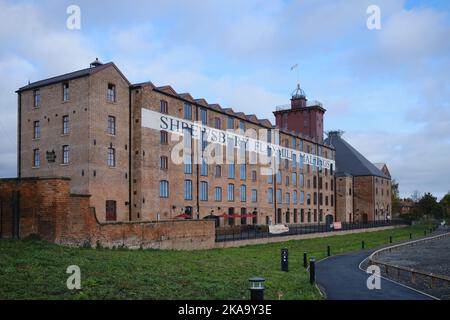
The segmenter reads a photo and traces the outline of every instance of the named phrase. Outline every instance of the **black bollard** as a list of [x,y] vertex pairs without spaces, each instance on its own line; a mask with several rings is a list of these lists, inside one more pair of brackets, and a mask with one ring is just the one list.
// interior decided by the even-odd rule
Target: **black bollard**
[[249,279],[250,285],[250,289],[249,287],[250,293],[250,300],[255,301],[259,301],[264,300],[264,291],[265,289],[263,284],[265,280],[266,279],[258,277],[254,277]]
[[361,244],[362,249],[364,250],[365,248],[365,244],[364,239]]
[[409,238],[411,241],[412,237],[412,233],[410,233]]
[[329,245],[327,247],[327,256],[330,257],[331,255],[331,249]]
[[427,234],[427,232],[428,231],[424,230],[424,236],[428,235]]
[[315,282],[315,258],[313,257],[311,257],[309,261],[310,269],[309,268],[310,278],[310,283],[312,286]]
[[303,255],[303,264],[304,268],[307,268],[308,266],[307,256],[307,252],[304,252]]
[[393,239],[391,235],[389,239],[389,240],[391,244],[393,243]]
[[283,248],[282,250],[281,248],[281,271],[288,272],[288,250],[287,248]]

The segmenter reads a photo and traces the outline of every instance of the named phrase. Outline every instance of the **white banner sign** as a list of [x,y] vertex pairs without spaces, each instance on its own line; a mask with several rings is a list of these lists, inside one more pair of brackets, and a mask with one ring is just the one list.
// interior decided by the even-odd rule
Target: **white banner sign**
[[263,139],[254,139],[241,134],[237,134],[234,130],[225,131],[206,126],[199,122],[195,122],[170,116],[169,115],[142,108],[142,127],[149,128],[161,131],[163,130],[174,134],[183,135],[186,130],[190,131],[192,138],[198,140],[202,139],[207,142],[227,146],[231,141],[235,148],[239,148],[244,144],[247,151],[267,155],[269,148],[272,156],[280,156],[281,159],[288,159],[292,161],[295,158],[297,162],[326,169],[335,168],[335,162],[330,159],[296,150],[284,147],[264,141],[267,135],[263,135]]

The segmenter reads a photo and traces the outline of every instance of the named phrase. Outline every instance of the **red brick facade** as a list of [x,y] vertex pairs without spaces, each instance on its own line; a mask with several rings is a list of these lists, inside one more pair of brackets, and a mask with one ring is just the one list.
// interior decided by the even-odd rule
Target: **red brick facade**
[[[118,247],[188,250],[210,248],[214,246],[215,229],[213,221],[198,220],[186,221],[181,220],[152,222],[120,222],[102,223],[98,221],[94,208],[90,206],[90,196],[70,194],[70,180],[65,178],[29,178],[27,179],[6,179],[0,180],[0,219],[1,223],[0,238],[25,238],[34,234],[46,241],[71,246],[105,247],[109,248]],[[16,207],[18,216],[13,212]],[[13,193],[18,195],[13,198]],[[18,224],[14,225],[14,219]]]

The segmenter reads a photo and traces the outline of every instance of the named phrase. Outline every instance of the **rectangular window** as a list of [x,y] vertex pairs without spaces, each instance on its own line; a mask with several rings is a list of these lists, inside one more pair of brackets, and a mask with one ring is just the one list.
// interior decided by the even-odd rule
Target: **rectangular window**
[[169,196],[169,182],[165,180],[161,180],[163,181],[160,181],[160,198],[168,198]]
[[192,160],[191,155],[184,155],[184,173],[187,174],[192,174]]
[[115,85],[110,83],[107,88],[107,101],[110,102],[116,102],[116,87]]
[[208,201],[208,183],[203,181],[201,182],[200,183],[200,201]]
[[116,165],[116,158],[115,149],[111,147],[109,147],[108,150],[108,154],[107,163],[109,167],[115,167]]
[[168,132],[166,131],[160,131],[160,143],[163,145],[167,145],[168,143]]
[[218,117],[216,117],[215,120],[215,128],[217,129],[221,129],[221,119]]
[[221,167],[220,165],[216,165],[215,168],[215,177],[218,178],[222,176],[221,173]]
[[257,181],[257,171],[253,170],[251,173],[251,179],[253,182]]
[[40,150],[38,149],[34,149],[33,152],[33,167],[37,168],[40,167]]
[[185,180],[184,183],[184,200],[192,200],[192,180]]
[[221,202],[222,200],[222,188],[220,187],[215,187],[215,201],[217,202]]
[[208,145],[207,133],[206,132],[202,132],[201,135],[201,141],[202,151],[205,151]]
[[300,203],[303,204],[304,204],[305,195],[303,191],[301,191],[300,194]]
[[297,191],[293,191],[293,204],[296,205],[297,205],[298,201],[297,196]]
[[294,154],[292,156],[292,169],[295,170],[296,170],[297,166],[297,156],[298,155]]
[[207,110],[203,108],[201,108],[200,111],[200,119],[202,123],[202,124],[206,126],[207,124]]
[[67,82],[65,83],[63,83],[63,101],[68,101],[69,99],[69,83]]
[[271,188],[269,188],[267,193],[268,199],[268,203],[272,204],[273,202],[273,189]]
[[39,139],[40,137],[40,121],[34,121],[33,126],[33,139]]
[[228,164],[228,178],[233,179],[235,178],[235,165],[233,164]]
[[285,193],[285,202],[286,204],[290,204],[290,193]]
[[192,105],[187,103],[185,103],[184,106],[184,119],[188,120],[192,120]]
[[292,173],[292,185],[295,187],[297,187],[297,175],[296,173]]
[[169,169],[168,168],[168,157],[164,156],[161,156],[160,159],[160,169],[165,170]]
[[254,203],[258,202],[257,201],[257,191],[256,189],[252,189],[251,194],[251,201]]
[[203,158],[202,157],[201,170],[201,176],[208,176],[208,165],[205,159]]
[[268,170],[268,174],[267,179],[268,184],[273,184],[273,171],[270,167]]
[[282,202],[282,191],[281,189],[277,189],[276,194],[276,199],[277,203],[281,204]]
[[240,130],[245,131],[246,129],[246,125],[244,121],[242,120],[241,119],[239,126]]
[[161,100],[160,103],[160,113],[164,114],[168,114],[168,102],[163,100]]
[[34,108],[39,108],[40,106],[40,90],[38,89],[33,91],[33,104]]
[[246,202],[246,185],[241,185],[240,188],[240,201],[242,202]]
[[62,134],[65,135],[69,134],[70,132],[70,128],[69,115],[68,117],[67,115],[62,117]]
[[246,180],[246,165],[244,164],[240,164],[240,179],[242,180]]
[[302,174],[300,174],[300,187],[303,188],[304,186],[304,175]]
[[282,177],[281,170],[278,170],[277,173],[276,178],[276,182],[277,184],[281,184],[282,182]]
[[112,135],[116,135],[116,118],[113,116],[108,116],[108,120],[107,129],[108,134]]
[[69,147],[68,145],[64,145],[62,149],[63,156],[62,163],[65,164],[69,164]]
[[117,205],[116,201],[112,200],[106,200],[106,221],[116,221],[117,219]]
[[227,129],[234,129],[234,119],[232,117],[228,117],[227,122]]
[[234,200],[234,184],[228,184],[228,193],[227,197],[228,201],[233,202]]

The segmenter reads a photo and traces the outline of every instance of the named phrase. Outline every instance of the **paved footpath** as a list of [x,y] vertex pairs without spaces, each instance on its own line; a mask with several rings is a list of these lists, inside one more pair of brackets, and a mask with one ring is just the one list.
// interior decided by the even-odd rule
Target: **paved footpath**
[[323,292],[324,290],[328,300],[432,300],[430,297],[382,278],[380,290],[369,290],[366,284],[367,280],[370,275],[360,270],[358,265],[377,249],[371,249],[357,252],[334,256],[316,263],[316,281]]

